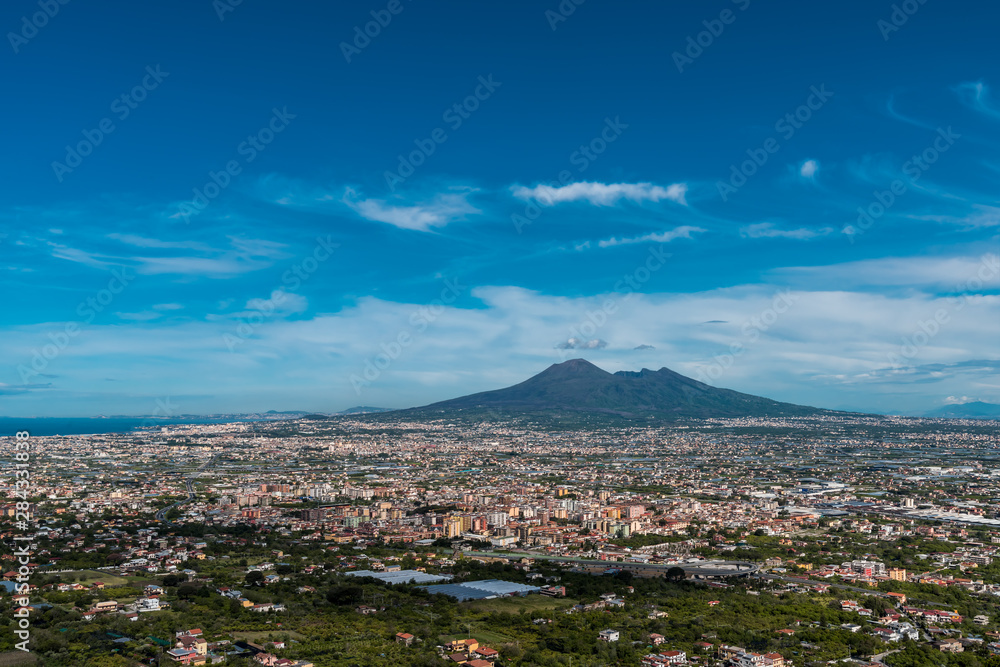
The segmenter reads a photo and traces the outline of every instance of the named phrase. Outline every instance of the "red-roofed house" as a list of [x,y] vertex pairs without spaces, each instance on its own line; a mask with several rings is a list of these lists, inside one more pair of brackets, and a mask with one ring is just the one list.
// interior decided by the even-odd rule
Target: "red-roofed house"
[[482,659],[492,662],[500,658],[499,652],[493,648],[487,647],[478,647],[473,653]]

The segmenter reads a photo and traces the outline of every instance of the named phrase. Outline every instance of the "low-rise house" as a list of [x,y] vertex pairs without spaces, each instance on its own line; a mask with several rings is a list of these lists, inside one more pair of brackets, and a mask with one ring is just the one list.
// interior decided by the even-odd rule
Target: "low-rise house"
[[611,642],[615,642],[619,641],[620,637],[620,632],[616,630],[610,629],[606,629],[599,632],[599,639],[602,641]]
[[160,611],[161,607],[159,599],[155,597],[137,598],[135,605],[135,610],[139,612],[145,612]]
[[902,639],[902,635],[894,630],[887,628],[876,628],[872,630],[872,634],[888,642],[897,642]]
[[489,647],[481,646],[472,653],[482,660],[486,660],[492,663],[500,658],[500,655],[498,651]]
[[183,636],[177,639],[176,647],[193,650],[200,655],[205,656],[208,652],[208,643],[203,637]]
[[918,629],[910,623],[897,621],[888,624],[888,627],[899,633],[902,637],[916,641],[920,640],[920,634]]
[[682,665],[687,664],[686,654],[682,651],[673,650],[657,654],[649,654],[643,657],[642,664],[645,667],[668,667],[672,665]]
[[449,650],[457,652],[470,653],[476,650],[479,646],[478,640],[471,638],[466,639],[457,639],[450,642],[448,646]]
[[942,652],[955,653],[960,653],[964,651],[964,647],[960,641],[956,639],[945,639],[934,643],[936,647]]
[[165,653],[166,657],[172,662],[184,665],[203,665],[208,661],[204,655],[200,655],[194,651],[182,648],[174,648]]
[[764,655],[752,652],[742,651],[733,658],[732,659],[737,666],[738,667],[763,667],[764,663]]

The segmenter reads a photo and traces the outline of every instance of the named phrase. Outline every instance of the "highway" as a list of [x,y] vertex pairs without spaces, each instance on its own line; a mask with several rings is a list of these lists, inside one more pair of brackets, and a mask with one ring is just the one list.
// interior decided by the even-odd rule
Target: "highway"
[[767,573],[757,573],[755,576],[768,579],[779,580],[791,583],[814,585],[825,585],[834,588],[853,591],[879,597],[890,597],[884,593],[872,588],[864,588],[851,586],[843,584],[823,582],[804,578],[790,577]]
[[572,563],[585,567],[604,569],[614,569],[627,570],[640,575],[657,576],[674,567],[681,567],[687,576],[708,577],[744,576],[754,574],[760,570],[760,566],[754,563],[739,561],[706,561],[694,563],[660,564],[656,563],[605,561],[601,560],[566,557],[529,553],[483,552],[469,551],[464,554],[468,556],[494,558],[504,558],[510,560],[517,560],[524,558]]
[[895,649],[893,650],[888,650],[884,652],[872,656],[872,662],[884,664],[884,660],[887,656],[892,654],[901,652],[901,649]]
[[202,471],[216,460],[217,455],[212,457],[196,469],[190,476],[185,479],[186,490],[188,494],[186,498],[164,508],[160,510],[156,513],[154,518],[158,521],[162,521],[166,522],[166,514],[171,510],[194,500],[196,496],[194,491],[193,482],[202,472]]

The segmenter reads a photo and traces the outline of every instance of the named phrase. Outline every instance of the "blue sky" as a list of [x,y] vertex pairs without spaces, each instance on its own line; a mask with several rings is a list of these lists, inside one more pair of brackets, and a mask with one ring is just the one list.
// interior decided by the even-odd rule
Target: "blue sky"
[[582,356],[609,370],[668,367],[715,385],[823,407],[910,413],[970,400],[998,402],[1000,81],[994,41],[999,10],[979,2],[825,3],[718,1],[675,6],[657,2],[356,3],[199,1],[89,4],[14,1],[2,7],[7,158],[0,167],[0,267],[5,298],[0,324],[0,415],[66,416],[342,409],[357,404],[404,407],[511,384],[565,359]]

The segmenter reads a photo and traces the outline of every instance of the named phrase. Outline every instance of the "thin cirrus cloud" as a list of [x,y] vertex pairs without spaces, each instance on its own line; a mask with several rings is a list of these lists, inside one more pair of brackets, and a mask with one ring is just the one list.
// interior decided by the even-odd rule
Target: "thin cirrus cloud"
[[1000,109],[990,103],[990,90],[987,85],[980,81],[978,82],[964,82],[954,88],[962,102],[971,108],[992,118],[1000,120]]
[[135,267],[138,274],[161,275],[166,274],[189,275],[218,278],[222,278],[265,269],[273,266],[274,262],[269,257],[254,257],[241,254],[232,253],[224,256],[211,258],[199,257],[138,257],[132,258],[139,264]]
[[972,230],[987,227],[993,227],[1000,226],[1000,208],[992,206],[976,204],[972,206],[972,211],[965,215],[956,216],[948,215],[934,215],[912,216],[912,219],[957,225],[964,230]]
[[383,199],[363,198],[352,188],[347,188],[342,199],[345,204],[361,217],[367,220],[386,223],[404,229],[427,232],[481,211],[468,202],[468,196],[475,190],[467,189],[437,195],[428,201],[412,204],[395,204]]
[[52,388],[52,383],[42,383],[30,384],[12,385],[0,382],[0,395],[17,395],[26,393],[30,391],[48,389]]
[[623,200],[634,202],[670,200],[682,205],[687,205],[685,197],[688,188],[686,183],[676,183],[665,187],[646,182],[636,183],[616,183],[608,184],[596,182],[578,182],[562,186],[553,186],[541,184],[534,187],[516,186],[512,188],[513,195],[517,198],[525,200],[533,199],[544,205],[549,206],[567,202],[584,201],[596,206],[613,206]]
[[647,234],[635,237],[621,238],[612,238],[599,241],[598,246],[602,248],[624,245],[649,242],[658,243],[667,243],[680,238],[691,239],[694,233],[706,232],[707,230],[699,227],[684,225],[665,232]]
[[818,171],[819,169],[819,163],[815,160],[811,159],[803,162],[799,170],[801,176],[807,179],[813,179]]
[[344,188],[340,195],[328,188],[274,174],[268,174],[258,180],[255,186],[257,196],[264,200],[284,207],[328,213],[340,205],[344,205],[364,220],[388,224],[401,229],[428,232],[481,212],[469,202],[469,197],[479,190],[471,187],[457,185],[444,192],[435,194],[428,199],[417,200],[398,194],[388,198],[365,197],[358,189],[349,186]]
[[790,239],[805,240],[828,235],[833,232],[832,228],[827,227],[816,230],[806,228],[788,229],[782,229],[769,222],[763,222],[749,225],[741,228],[740,233],[741,237],[746,238],[785,238]]
[[149,310],[131,313],[121,312],[116,312],[115,315],[120,319],[132,322],[140,322],[151,321],[162,317],[162,313]]
[[920,290],[930,292],[942,291],[946,293],[971,295],[984,289],[992,290],[1000,286],[1000,255],[988,252],[979,256],[970,254],[945,257],[888,257],[817,266],[782,267],[768,272],[772,277],[783,284],[790,284],[801,289],[819,289],[829,285],[836,285],[841,289],[859,290],[873,286],[883,288],[900,287],[911,293]]
[[130,234],[111,233],[106,236],[123,244],[137,247],[161,249],[186,249],[204,251],[211,251],[210,247],[204,244],[190,241],[167,241]]
[[[275,260],[287,257],[284,244],[262,239],[250,239],[228,236],[229,247],[215,248],[199,245],[194,255],[146,256],[112,255],[90,251],[50,242],[51,255],[56,258],[103,270],[118,267],[132,267],[138,274],[154,275],[167,274],[190,275],[221,278],[259,270],[272,266]],[[153,250],[182,248],[193,249],[191,244],[166,242],[134,236],[129,242],[117,237],[116,240]]]
[[119,258],[111,256],[96,253],[92,253],[76,248],[60,244],[49,242],[52,257],[84,265],[93,268],[103,270],[119,264]]
[[142,257],[133,258],[140,264],[135,268],[138,273],[153,275],[160,274],[182,274],[221,278],[261,270],[273,266],[274,262],[288,257],[285,244],[265,239],[257,239],[228,236],[229,248],[211,249],[205,256]]
[[891,117],[902,122],[918,127],[929,130],[936,130],[935,126],[917,119],[905,115],[899,112],[896,107],[895,95],[890,94],[887,100],[885,109],[887,114]]

